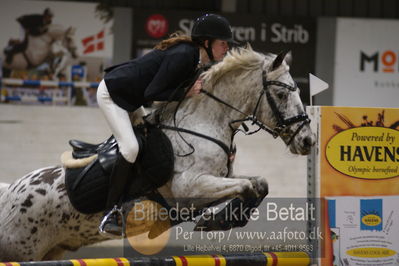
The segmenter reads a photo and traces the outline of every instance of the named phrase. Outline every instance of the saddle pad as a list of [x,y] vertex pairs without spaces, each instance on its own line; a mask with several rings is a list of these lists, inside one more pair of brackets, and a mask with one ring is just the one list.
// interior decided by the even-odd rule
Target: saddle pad
[[152,125],[148,125],[144,140],[144,148],[138,159],[142,174],[147,177],[154,186],[156,188],[163,186],[168,180],[172,177],[174,169],[174,154],[172,145],[169,139],[164,132],[160,129]]
[[73,189],[75,181],[78,177],[81,172],[84,168],[66,168],[65,182],[68,196],[74,208],[80,212],[87,214],[91,214],[101,212],[99,211],[104,211],[108,192],[109,182],[109,174],[106,173],[97,161],[91,168],[81,181],[77,187]]
[[61,161],[62,165],[66,168],[79,168],[84,167],[91,163],[93,160],[97,159],[98,155],[96,154],[89,157],[78,159],[73,158],[72,151],[65,151],[61,156]]
[[[136,162],[136,167],[129,185],[127,184],[127,196],[136,198],[145,194],[165,184],[172,176],[174,168],[174,157],[172,145],[169,139],[160,129],[151,126],[144,131],[135,131],[143,141],[143,148]],[[79,211],[86,214],[90,214],[104,211],[107,197],[110,179],[109,174],[97,160],[90,168],[75,188],[75,183],[79,176],[85,167],[66,168],[65,182],[69,198],[73,206]]]

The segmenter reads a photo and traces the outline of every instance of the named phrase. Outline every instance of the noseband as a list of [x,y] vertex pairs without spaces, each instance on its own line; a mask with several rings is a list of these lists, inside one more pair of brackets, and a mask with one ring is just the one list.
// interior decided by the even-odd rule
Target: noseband
[[263,89],[259,97],[258,102],[254,110],[253,115],[256,119],[256,114],[258,110],[259,104],[263,94],[266,94],[266,98],[277,121],[277,126],[273,129],[267,128],[262,122],[262,125],[266,127],[265,130],[272,134],[274,138],[281,137],[285,137],[289,135],[287,131],[288,127],[295,123],[302,122],[295,131],[290,138],[287,144],[289,145],[293,139],[306,124],[310,123],[310,120],[306,112],[297,115],[289,118],[285,118],[278,108],[276,103],[270,92],[269,86],[278,86],[287,89],[291,91],[296,91],[297,86],[294,87],[282,82],[273,80],[267,80],[264,70],[262,74],[263,85]]
[[[300,122],[302,122],[298,127],[295,132],[291,135],[287,145],[289,145],[302,128],[307,124],[310,123],[310,119],[306,113],[299,114],[295,116],[288,118],[284,118],[283,114],[279,110],[275,101],[270,92],[269,86],[277,86],[285,88],[291,91],[296,91],[297,87],[294,87],[282,82],[273,80],[267,80],[265,73],[263,70],[262,75],[263,87],[254,110],[250,116],[246,114],[237,108],[224,101],[212,94],[202,89],[201,88],[201,92],[205,94],[211,98],[246,116],[244,119],[234,120],[230,122],[230,125],[236,123],[241,122],[251,121],[253,125],[257,125],[261,129],[262,129],[271,134],[274,138],[281,137],[286,137],[290,134],[286,131],[290,125]],[[257,119],[256,115],[258,111],[260,104],[263,95],[265,95],[268,102],[275,117],[277,121],[277,125],[273,128],[269,127],[262,122]],[[254,131],[257,132],[258,130]]]

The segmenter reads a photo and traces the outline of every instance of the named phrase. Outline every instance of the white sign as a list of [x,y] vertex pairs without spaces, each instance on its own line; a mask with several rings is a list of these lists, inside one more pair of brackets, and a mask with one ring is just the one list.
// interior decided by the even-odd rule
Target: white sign
[[336,44],[334,78],[334,97],[333,102],[335,106],[355,106],[378,107],[398,107],[399,91],[399,36],[398,32],[399,24],[399,20],[365,19],[360,19],[338,18],[337,23]]
[[[99,18],[99,14],[96,11],[96,4],[88,3],[40,1],[26,1],[2,0],[0,11],[0,24],[2,34],[0,36],[0,49],[6,47],[10,39],[23,39],[25,33],[17,19],[23,15],[43,14],[45,9],[49,8],[53,14],[52,24],[59,25],[66,28],[72,27],[76,30],[73,35],[78,54],[88,56],[112,57],[113,45],[113,36],[111,31],[112,19],[106,23]],[[94,45],[93,52],[86,53],[90,45]]]
[[[28,1],[2,0],[0,11],[0,25],[1,29],[0,42],[0,56],[3,62],[3,67],[9,70],[7,75],[3,73],[5,77],[10,77],[27,79],[70,78],[68,73],[70,66],[79,64],[88,68],[88,80],[97,81],[102,78],[102,67],[112,60],[113,52],[113,35],[112,31],[113,19],[110,10],[99,10],[97,4],[89,3],[38,1]],[[46,78],[43,73],[50,73]],[[75,81],[79,77],[71,77]]]
[[387,265],[394,266],[399,264],[399,240],[398,238],[399,232],[397,225],[399,219],[397,204],[399,197],[395,196],[383,196],[379,197],[328,197],[328,203],[329,223],[331,232],[331,236],[333,255],[333,266],[344,265]]

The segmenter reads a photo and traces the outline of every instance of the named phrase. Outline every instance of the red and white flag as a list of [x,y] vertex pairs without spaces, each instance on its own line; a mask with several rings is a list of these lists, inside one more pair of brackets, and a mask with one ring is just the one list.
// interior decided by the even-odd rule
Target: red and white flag
[[83,54],[87,54],[98,51],[101,51],[105,49],[105,30],[103,30],[98,33],[94,35],[89,36],[83,39],[82,38],[83,50]]

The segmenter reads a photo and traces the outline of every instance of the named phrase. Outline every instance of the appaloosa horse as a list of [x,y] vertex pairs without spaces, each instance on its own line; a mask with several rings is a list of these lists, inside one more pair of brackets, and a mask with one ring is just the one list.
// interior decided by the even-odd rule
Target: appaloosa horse
[[[187,129],[213,138],[229,147],[232,141],[232,136],[245,119],[272,133],[276,137],[281,137],[293,154],[308,154],[315,140],[310,128],[308,119],[299,96],[299,91],[289,72],[289,67],[284,60],[284,55],[260,54],[249,48],[241,48],[230,51],[224,60],[203,73],[203,93],[182,101],[175,112],[177,103],[169,103],[162,110],[161,121],[163,125]],[[83,246],[107,240],[97,232],[102,213],[88,215],[78,212],[72,205],[66,192],[64,167],[55,166],[36,170],[19,179],[7,187],[0,188],[0,261],[18,261],[60,259],[66,250],[76,250]],[[189,156],[175,156],[174,175],[169,182],[158,190],[164,198],[191,199],[196,208],[207,207],[212,199],[258,197],[261,201],[267,193],[268,186],[265,177],[236,176],[229,171],[227,164],[229,154],[213,141],[187,133],[164,129],[172,144],[175,155],[193,152]]]

